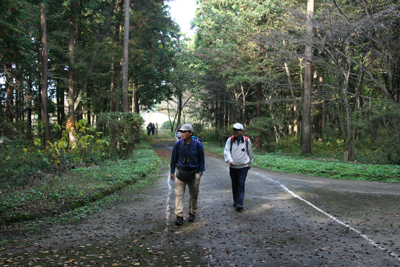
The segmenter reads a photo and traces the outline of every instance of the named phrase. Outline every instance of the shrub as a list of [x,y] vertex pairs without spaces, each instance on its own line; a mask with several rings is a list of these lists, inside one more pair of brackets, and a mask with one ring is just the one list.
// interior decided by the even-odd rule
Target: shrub
[[135,142],[140,142],[140,135],[144,121],[140,114],[133,113],[129,112],[112,112],[108,113],[102,113],[98,118],[97,124],[102,126],[110,142],[113,149],[118,152],[120,156],[125,157],[132,152]]
[[0,174],[0,183],[2,188],[8,188],[11,186],[19,186],[24,185],[36,179],[44,176],[45,172],[54,171],[55,167],[52,163],[46,156],[42,150],[37,148],[32,141],[25,141],[19,139],[0,144],[0,149],[3,153],[0,153],[0,162],[3,162],[2,170]]
[[400,105],[392,102],[377,101],[371,106],[361,112],[360,117],[365,119],[359,126],[367,133],[372,136],[371,141],[375,143],[375,145],[379,147],[381,151],[385,153],[389,162],[393,164],[400,164]]
[[170,121],[167,121],[163,122],[163,123],[161,127],[162,129],[166,129],[170,130],[171,128],[171,122]]

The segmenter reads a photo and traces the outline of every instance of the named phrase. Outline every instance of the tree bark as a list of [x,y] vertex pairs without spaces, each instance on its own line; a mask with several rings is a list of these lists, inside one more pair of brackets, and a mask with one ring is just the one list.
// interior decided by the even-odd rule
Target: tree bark
[[11,75],[12,65],[11,63],[7,63],[5,67],[6,67],[6,95],[7,93],[6,102],[6,114],[9,122],[13,122],[13,110],[12,112],[13,107],[13,103],[14,97],[13,98],[12,80]]
[[[258,119],[259,118],[261,117],[261,100],[262,90],[262,86],[261,82],[258,82],[257,85],[257,109],[256,113]],[[257,136],[256,141],[256,148],[259,150],[261,150],[261,137],[259,136]],[[260,133],[260,131],[261,130],[257,129],[257,132]]]
[[139,98],[138,91],[139,87],[138,86],[138,82],[136,78],[135,77],[134,84],[134,109],[135,113],[139,114],[140,113],[139,106]]
[[91,87],[89,84],[87,87],[87,111],[88,125],[91,125]]
[[125,16],[124,35],[124,39],[123,60],[123,77],[122,81],[123,93],[123,111],[128,113],[129,109],[128,96],[128,55],[129,35],[129,0],[125,0]]
[[75,30],[75,14],[74,16],[75,3],[73,0],[71,3],[71,15],[69,23],[69,76],[68,99],[68,116],[66,126],[67,132],[68,130],[69,140],[70,144],[73,145],[75,143],[76,139],[74,135],[75,131],[75,125],[74,102],[74,52]]
[[312,24],[312,20],[314,11],[314,0],[307,0],[307,10],[306,35],[308,42],[306,43],[305,54],[306,59],[305,68],[304,93],[304,99],[303,112],[302,123],[301,140],[302,138],[301,147],[301,153],[306,154],[312,153],[311,146],[311,102],[312,80],[311,70],[312,50],[311,41],[313,28]]
[[65,115],[64,92],[64,88],[61,84],[61,80],[57,78],[56,83],[56,90],[57,108],[57,121],[59,125],[62,125],[64,123],[65,119]]
[[293,83],[292,83],[290,71],[288,67],[288,64],[285,62],[284,64],[286,73],[288,78],[289,87],[294,103],[294,110],[296,113],[296,118],[294,122],[294,128],[293,132],[297,135],[298,133],[298,129],[297,122],[300,121],[300,112],[299,105],[293,90]]
[[182,103],[182,97],[181,93],[179,93],[178,98],[178,113],[177,124],[177,128],[179,125],[179,127],[183,126],[181,124]]
[[47,89],[48,85],[47,81],[48,77],[48,52],[47,37],[46,14],[45,5],[43,2],[41,5],[41,19],[42,41],[42,78],[41,101],[42,106],[41,109],[41,118],[44,125],[44,133],[43,146],[46,147],[49,141],[49,127],[47,107]]

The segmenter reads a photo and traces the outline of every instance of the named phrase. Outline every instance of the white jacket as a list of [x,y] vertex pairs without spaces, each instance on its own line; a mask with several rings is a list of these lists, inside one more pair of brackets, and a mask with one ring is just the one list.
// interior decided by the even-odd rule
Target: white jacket
[[250,140],[250,138],[248,138],[248,151],[246,151],[246,143],[244,140],[244,135],[238,146],[237,140],[233,140],[232,147],[232,151],[230,151],[231,147],[231,137],[229,137],[227,141],[225,146],[224,153],[225,162],[228,163],[234,162],[235,166],[231,166],[229,167],[236,168],[242,168],[246,167],[251,166],[251,165],[253,161],[253,155],[252,144]]

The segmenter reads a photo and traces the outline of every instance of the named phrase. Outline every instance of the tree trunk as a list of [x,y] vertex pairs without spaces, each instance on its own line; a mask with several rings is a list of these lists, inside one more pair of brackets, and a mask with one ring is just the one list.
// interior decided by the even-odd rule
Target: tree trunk
[[291,78],[290,71],[288,67],[288,64],[285,62],[284,64],[286,73],[288,78],[289,87],[294,103],[294,110],[296,113],[296,118],[294,122],[294,127],[293,131],[297,136],[298,132],[298,129],[297,122],[300,121],[300,112],[299,105],[293,90],[293,86]]
[[311,117],[311,101],[312,81],[311,68],[312,52],[312,48],[311,44],[313,27],[312,25],[312,21],[314,10],[314,0],[307,0],[307,20],[306,24],[307,38],[308,42],[306,43],[305,54],[306,59],[305,68],[304,94],[303,116],[302,120],[302,124],[301,139],[302,139],[301,146],[301,152],[304,154],[308,154],[312,153],[311,148],[311,129],[310,125]]
[[139,114],[140,113],[139,106],[139,100],[138,91],[139,87],[138,86],[138,82],[135,76],[134,83],[134,109],[135,113]]
[[33,135],[32,134],[32,92],[33,84],[32,79],[30,74],[28,81],[29,83],[28,95],[27,98],[28,104],[28,108],[27,113],[28,113],[27,117],[28,123],[28,136],[31,141]]
[[76,139],[74,135],[75,131],[75,125],[74,102],[74,52],[75,30],[75,16],[74,14],[75,4],[73,0],[71,3],[71,17],[69,23],[69,77],[68,100],[68,116],[66,126],[67,132],[68,130],[69,140],[70,144],[73,145],[75,143]]
[[87,111],[88,125],[91,125],[91,88],[90,83],[87,87]]
[[313,119],[314,125],[314,136],[317,141],[321,142],[323,141],[322,132],[323,119],[322,112],[322,104],[319,104],[316,106],[317,112],[316,116],[315,114]]
[[177,124],[177,128],[179,125],[179,127],[183,126],[181,124],[182,103],[182,96],[180,92],[178,95],[178,113]]
[[12,79],[11,77],[12,65],[11,63],[7,63],[5,67],[6,67],[6,95],[7,93],[6,100],[6,114],[9,122],[13,122],[13,110],[12,112],[13,106],[13,102],[14,98],[13,96]]
[[65,119],[65,114],[64,93],[64,89],[62,85],[61,86],[61,81],[62,80],[58,79],[56,81],[56,90],[57,108],[57,121],[59,125],[62,125],[64,123]]
[[48,58],[47,37],[46,16],[45,5],[43,2],[41,5],[41,19],[42,41],[42,78],[41,101],[42,106],[41,109],[41,118],[44,125],[44,133],[43,146],[46,147],[49,141],[49,126],[47,108],[47,89],[48,85],[47,81],[48,75]]
[[[256,113],[258,119],[259,118],[261,117],[261,100],[262,86],[261,82],[258,82],[257,85],[257,109]],[[261,150],[261,137],[259,136],[257,136],[256,141],[256,148],[259,150]],[[257,129],[257,133],[260,133],[260,129]]]
[[124,35],[124,39],[123,60],[123,76],[122,80],[123,94],[123,111],[128,113],[129,109],[128,96],[128,55],[129,35],[129,0],[125,0],[125,16]]

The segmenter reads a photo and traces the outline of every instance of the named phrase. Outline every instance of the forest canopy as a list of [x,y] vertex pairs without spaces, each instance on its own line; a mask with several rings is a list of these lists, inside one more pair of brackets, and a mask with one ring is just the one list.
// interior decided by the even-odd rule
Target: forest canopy
[[[219,140],[229,134],[231,125],[235,122],[243,123],[258,149],[271,151],[288,137],[295,136],[303,153],[312,153],[310,142],[323,142],[332,136],[343,141],[343,151],[350,160],[354,159],[357,147],[368,139],[368,146],[385,154],[390,163],[400,164],[400,108],[400,46],[400,17],[398,1],[343,1],[339,0],[313,1],[199,0],[196,15],[192,23],[197,32],[192,39],[183,39],[177,26],[168,13],[168,1],[154,0],[67,0],[61,1],[3,0],[0,4],[0,62],[1,66],[0,111],[0,136],[9,140],[17,139],[59,141],[63,127],[73,133],[76,122],[85,119],[87,124],[103,131],[111,122],[106,123],[99,118],[123,118],[118,115],[100,115],[106,113],[130,112],[138,114],[162,104],[171,119],[169,126],[173,131],[180,123],[189,122],[213,132],[206,137]],[[46,139],[46,124],[50,125],[50,136]],[[126,89],[123,80],[127,76]],[[123,37],[129,37],[126,44]]]

